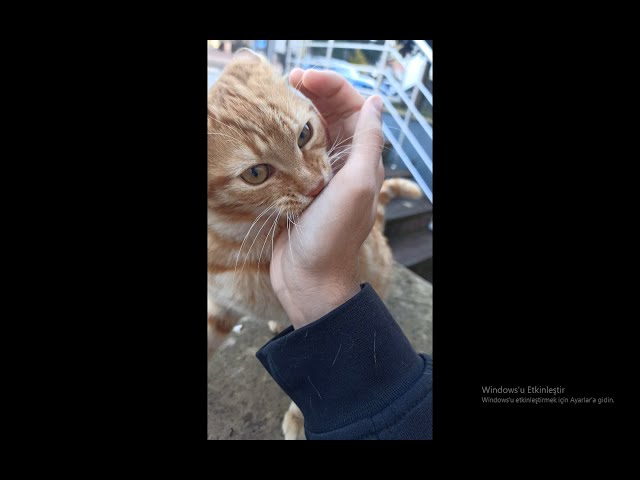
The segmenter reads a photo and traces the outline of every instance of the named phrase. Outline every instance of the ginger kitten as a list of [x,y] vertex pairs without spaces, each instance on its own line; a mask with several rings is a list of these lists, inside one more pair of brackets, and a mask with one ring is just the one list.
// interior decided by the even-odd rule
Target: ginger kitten
[[[322,118],[312,102],[291,89],[286,80],[278,76],[266,60],[247,49],[239,51],[210,90],[208,98],[208,349],[210,357],[242,316],[249,315],[267,322],[287,322],[286,315],[271,287],[269,271],[273,240],[282,230],[289,228],[333,175],[332,167],[346,160],[347,151],[334,139],[329,138]],[[391,272],[392,254],[384,235],[384,205],[395,196],[420,197],[422,192],[415,183],[402,179],[391,179],[384,182],[379,198],[378,213],[374,227],[361,249],[359,260],[361,282],[369,282],[383,299],[386,293]],[[283,421],[284,438],[304,438],[303,418],[293,402]]]

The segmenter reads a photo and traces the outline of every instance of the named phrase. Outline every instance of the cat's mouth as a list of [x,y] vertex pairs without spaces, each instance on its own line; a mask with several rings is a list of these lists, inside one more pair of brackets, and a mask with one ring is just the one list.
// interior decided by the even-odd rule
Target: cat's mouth
[[287,216],[288,216],[292,219],[299,217],[312,203],[314,199],[309,197],[300,195],[299,197],[292,201],[290,201],[285,205],[280,208],[282,212],[281,216],[286,220]]
[[[298,204],[290,206],[283,210],[286,212],[291,216],[295,217],[301,215],[308,207],[312,202],[312,198],[310,200],[303,203]],[[286,213],[284,216],[286,217]]]
[[321,179],[315,188],[305,194],[299,193],[293,197],[286,200],[287,204],[282,207],[282,211],[288,213],[292,216],[296,217],[302,214],[313,202],[326,188],[333,177],[333,175],[330,171],[322,174],[322,178]]

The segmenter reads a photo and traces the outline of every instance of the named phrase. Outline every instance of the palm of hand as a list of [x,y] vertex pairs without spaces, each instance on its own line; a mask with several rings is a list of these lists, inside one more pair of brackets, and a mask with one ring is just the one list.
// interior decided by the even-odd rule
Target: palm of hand
[[[358,291],[358,251],[369,233],[374,222],[378,195],[383,176],[379,147],[383,144],[373,131],[379,129],[380,116],[375,120],[369,107],[363,123],[359,123],[364,100],[343,78],[333,72],[307,71],[302,79],[302,70],[291,72],[291,83],[312,100],[324,118],[333,144],[342,148],[350,145],[357,127],[359,133],[353,147],[360,152],[354,157],[356,150],[346,152],[351,158],[293,224],[288,218],[285,231],[281,232],[274,244],[270,270],[272,286],[289,315],[299,318],[317,317],[329,307],[340,304]],[[318,304],[316,311],[308,312],[305,302]],[[303,313],[297,316],[295,310]]]

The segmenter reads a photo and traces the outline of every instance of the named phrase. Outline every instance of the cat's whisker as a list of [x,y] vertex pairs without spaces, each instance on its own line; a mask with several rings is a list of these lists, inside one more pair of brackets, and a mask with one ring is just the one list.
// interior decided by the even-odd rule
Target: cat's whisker
[[[375,146],[363,144],[351,144],[351,145],[343,147],[329,156],[330,164],[333,165],[337,160],[341,159],[346,155],[350,154],[354,147],[366,148],[370,148],[375,150],[379,150],[379,148]],[[384,147],[383,150],[387,147]]]
[[337,150],[330,155],[329,154],[329,158],[333,158],[335,155],[339,155],[351,150],[353,147],[358,146],[362,148],[369,148],[382,151],[386,150],[390,151],[392,149],[388,147],[383,147],[381,150],[379,147],[371,145],[355,145],[354,143],[354,145],[343,147],[342,146],[343,150]]
[[240,276],[247,262],[252,248],[260,234],[260,233],[264,227],[275,213],[277,213],[275,209],[267,218],[258,231],[245,256],[245,260],[244,260],[240,273]]
[[240,254],[242,253],[242,249],[253,228],[263,215],[267,213],[274,206],[276,202],[274,202],[266,208],[258,215],[249,228],[242,241],[238,250],[238,254],[236,256],[236,261],[235,266],[233,270],[233,276],[234,282],[236,277],[236,272],[238,268],[238,262],[240,259]]
[[333,146],[330,152],[332,152],[335,150],[337,150],[344,147],[349,145],[342,145],[351,138],[353,137],[349,137],[339,141]]
[[330,164],[333,171],[337,168],[337,165],[343,166],[348,160],[351,152],[350,151],[346,151],[344,152],[336,155],[332,158]]
[[346,145],[348,146],[344,146],[340,147],[334,151],[330,157],[334,157],[334,156],[342,154],[347,151],[350,151],[352,147],[351,145]]
[[[344,138],[341,140],[336,144],[336,148],[339,148],[346,145],[343,145],[350,140],[356,135],[354,133],[354,135]],[[369,130],[371,129],[367,129],[367,131]]]
[[294,275],[296,275],[297,271],[295,267],[295,264],[293,255],[293,251],[291,242],[290,231],[290,226],[289,221],[290,223],[289,213],[287,213],[287,231],[289,247],[291,258],[292,263],[294,268],[293,269]]
[[[295,91],[299,91],[298,89],[300,85],[302,82],[302,76],[299,81],[295,87],[294,89]],[[292,94],[295,101],[295,93],[292,92]]]
[[[358,146],[366,148],[371,148],[378,149],[378,147],[358,143],[354,144],[353,143],[348,145],[336,145],[328,152],[328,156],[331,164],[335,163],[336,158],[340,158],[345,155],[349,153],[354,148],[352,147]],[[387,150],[391,151],[390,148],[383,145],[382,151]],[[341,143],[345,142],[344,141],[340,142]]]
[[273,229],[274,233],[275,233],[275,231],[276,225],[282,211],[280,208],[278,214],[276,217],[272,225],[267,232],[267,235],[265,236],[265,240],[261,249],[258,261],[258,271],[259,273],[259,268],[262,255],[263,252],[267,242],[269,238],[269,235]]
[[[295,230],[298,236],[298,238],[301,248],[303,254],[306,259],[307,257],[308,259],[306,246],[304,244],[301,236],[300,231],[302,227],[297,224],[299,223],[292,222],[295,226]],[[299,220],[299,215],[296,215],[296,220]]]
[[290,221],[292,224],[297,226],[298,224],[293,220],[293,216],[292,216]]
[[237,144],[242,146],[243,144],[235,138],[229,135],[223,133],[217,132],[209,132],[208,135],[218,135],[223,136],[229,138]]
[[[291,104],[290,100],[292,97],[294,101],[295,99],[295,95],[298,95],[294,92],[301,92],[299,91],[299,87],[302,82],[302,76],[296,85],[293,89],[288,89],[288,97],[287,99],[288,107],[291,111]],[[310,70],[315,68],[316,67],[320,66],[320,64],[317,64],[305,70]]]
[[258,216],[254,221],[245,235],[242,242],[237,254],[234,269],[234,274],[232,282],[232,286],[234,285],[236,276],[237,268],[242,249],[251,231],[255,225],[260,219],[263,216],[272,208],[273,208],[278,201],[274,201],[273,203],[264,210]]
[[334,175],[338,175],[336,174],[344,167],[344,163],[338,162],[337,162],[332,165],[332,170],[334,173]]
[[236,132],[248,141],[250,141],[250,140],[245,134],[245,133],[232,126],[227,124],[216,118],[208,114],[208,117],[213,120]]
[[379,127],[370,127],[372,128],[365,129],[361,131],[354,133],[353,135],[342,140],[338,145],[340,145],[344,143],[349,140],[353,139],[357,134],[361,134],[372,130],[379,130]]
[[[264,250],[266,243],[269,238],[269,235],[273,227],[273,223],[272,225],[267,232],[267,234],[265,237],[262,248],[261,248],[258,260],[257,267],[257,273],[259,273],[259,269],[261,261],[262,254]],[[275,223],[275,218],[274,221]]]
[[330,164],[332,165],[338,161],[348,157],[351,152],[351,150],[346,151],[342,152],[341,152],[333,156],[330,160]]
[[370,148],[378,150],[379,149],[382,151],[386,150],[390,151],[393,149],[392,148],[385,145],[380,149],[379,147],[373,145],[367,144],[354,143],[350,145],[353,146],[358,146],[364,148]]
[[[351,146],[358,146],[365,147],[374,148],[378,149],[379,147],[370,144],[362,143],[352,143]],[[384,145],[383,149],[391,150],[389,149],[392,149]]]
[[292,87],[287,89],[287,94],[286,98],[287,106],[287,110],[291,111],[292,109],[292,100],[295,100],[295,94],[294,90],[296,90],[302,80],[302,77],[296,86],[297,87],[293,87],[289,82],[289,87]]
[[332,165],[338,161],[348,158],[351,153],[350,151],[345,151],[347,152],[344,152],[334,156],[331,160],[331,165]]
[[338,134],[332,146],[328,151],[327,154],[330,155],[336,147],[342,131],[342,128],[340,127]]
[[[306,69],[303,69],[306,71],[314,69],[316,67],[320,66],[320,64],[316,64],[311,67]],[[295,90],[299,90],[298,89],[302,81],[302,75],[298,83],[296,84],[295,89]]]
[[390,130],[401,131],[402,129],[397,127],[393,127],[385,124],[386,128],[388,128]]
[[282,212],[283,211],[280,211],[277,218],[276,219],[276,226],[273,231],[271,240],[272,250],[271,259],[273,259],[274,243],[275,234],[277,227],[278,221]]
[[336,174],[343,168],[346,163],[346,160],[345,160],[341,162],[336,162],[332,167],[334,170]]

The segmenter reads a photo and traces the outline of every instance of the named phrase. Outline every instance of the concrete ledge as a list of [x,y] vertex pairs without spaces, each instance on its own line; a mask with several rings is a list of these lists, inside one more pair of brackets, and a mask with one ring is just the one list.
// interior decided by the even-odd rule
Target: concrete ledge
[[[280,389],[256,359],[255,354],[272,336],[265,323],[247,318],[242,322],[243,328],[239,333],[233,332],[227,342],[216,354],[209,367],[208,378],[208,439],[283,439],[280,423],[291,401]],[[397,262],[394,266],[392,286],[385,303],[417,351],[432,354],[432,285]]]

